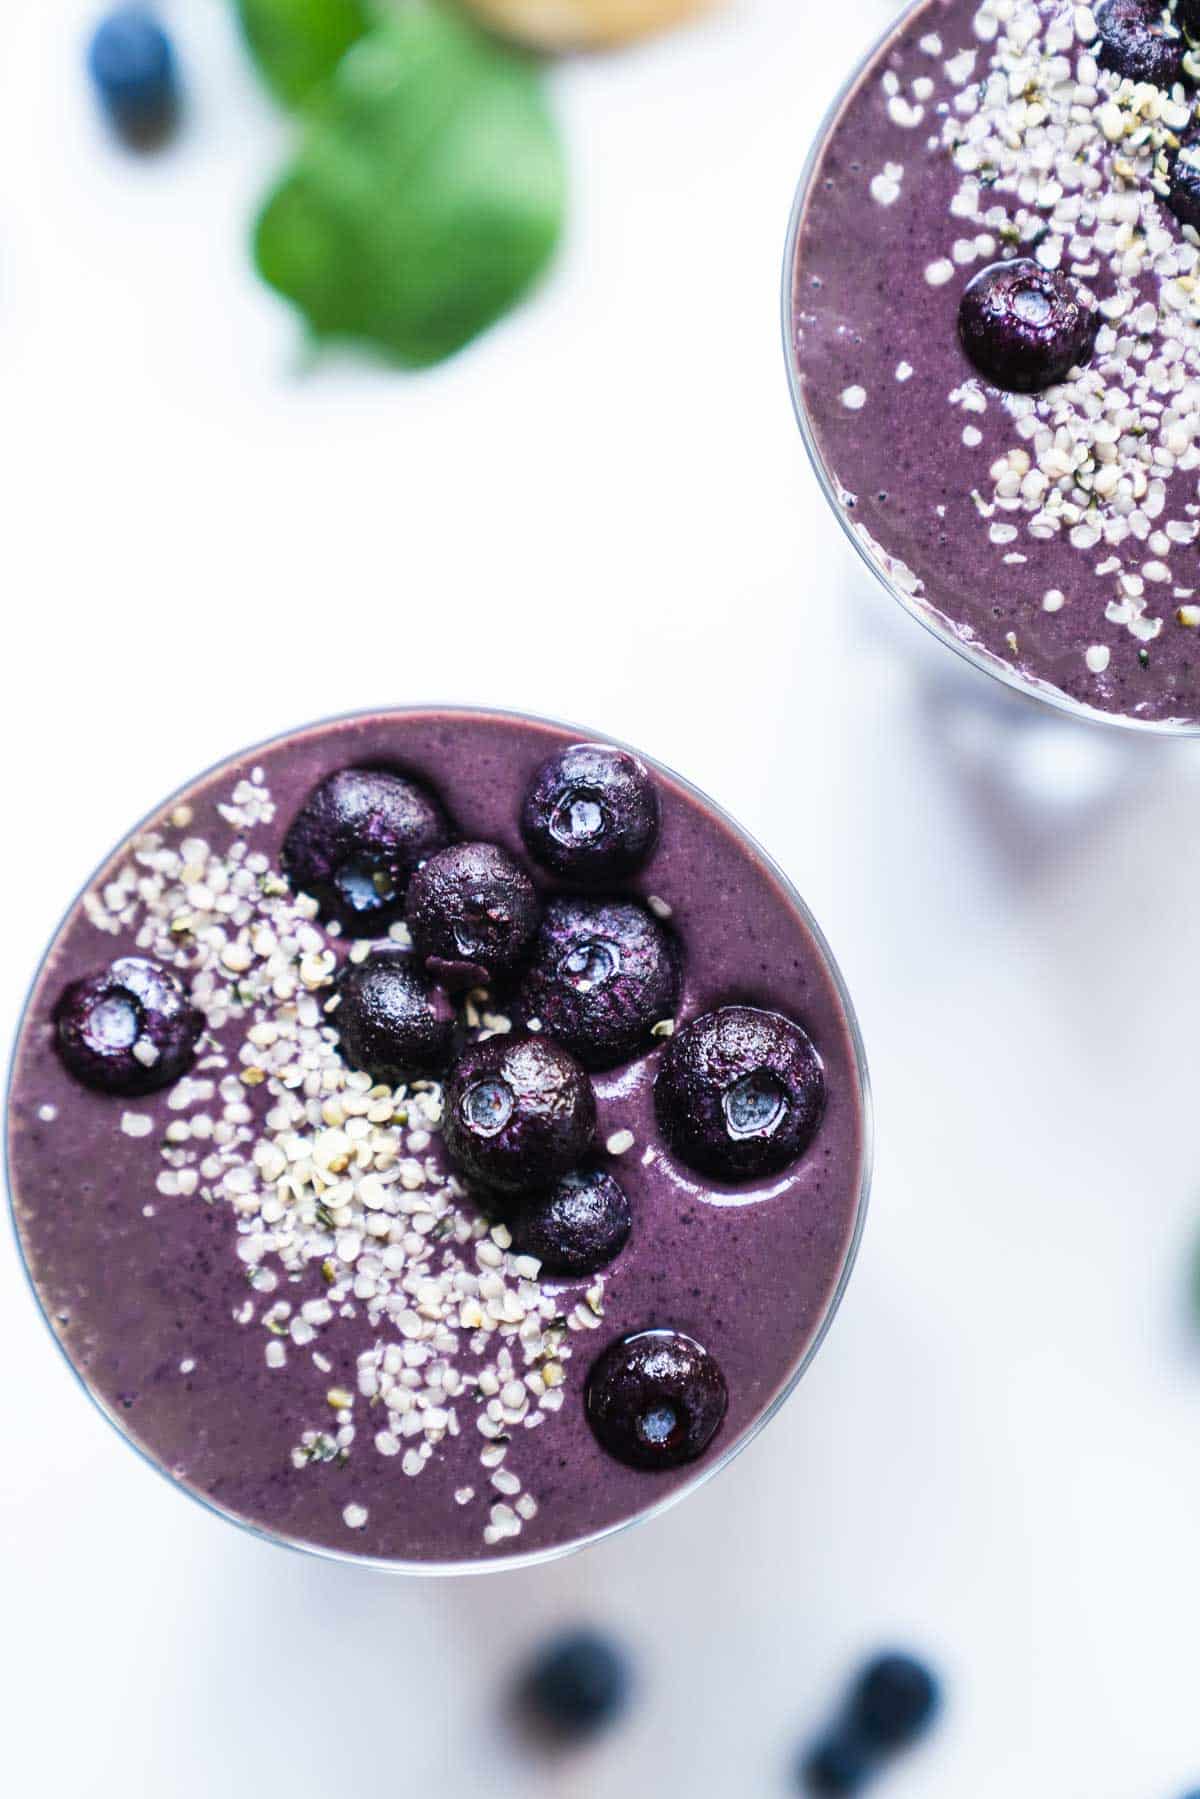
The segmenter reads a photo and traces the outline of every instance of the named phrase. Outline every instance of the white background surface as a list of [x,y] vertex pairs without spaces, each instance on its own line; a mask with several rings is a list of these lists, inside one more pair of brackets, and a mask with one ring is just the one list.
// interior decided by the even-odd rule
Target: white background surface
[[[790,414],[776,327],[778,267],[792,186],[824,104],[890,10],[879,1],[742,0],[722,19],[634,54],[561,67],[552,84],[573,160],[571,240],[540,299],[445,370],[416,380],[341,359],[307,367],[293,318],[248,272],[244,226],[287,138],[236,44],[222,0],[168,4],[193,98],[186,131],[167,155],[135,162],[107,142],[80,75],[83,0],[6,0],[0,74],[0,390],[9,463],[0,535],[7,858],[0,991],[6,1033],[62,905],[116,838],[166,792],[224,752],[312,717],[371,704],[453,698],[554,712],[624,735],[687,773],[741,817],[793,874],[829,934],[857,1000],[877,1090],[878,1178],[861,1262],[827,1346],[781,1419],[722,1478],[662,1521],[545,1571],[444,1584],[406,1583],[297,1558],[247,1539],[153,1480],[76,1391],[29,1300],[10,1245],[0,1257],[5,1763],[10,1792],[60,1795],[393,1794],[782,1795],[793,1746],[820,1718],[857,1655],[883,1638],[926,1645],[946,1668],[952,1698],[943,1731],[880,1788],[898,1799],[1012,1799],[1012,1794],[1175,1799],[1200,1776],[1197,1688],[1200,1348],[1188,1325],[1185,1272],[1199,1228],[1196,1047],[1200,762],[1195,746],[1129,741],[1041,716],[958,665],[874,590],[823,508]],[[611,1622],[641,1651],[642,1699],[626,1728],[578,1760],[533,1762],[504,1726],[504,1681],[547,1625],[584,1616]]]

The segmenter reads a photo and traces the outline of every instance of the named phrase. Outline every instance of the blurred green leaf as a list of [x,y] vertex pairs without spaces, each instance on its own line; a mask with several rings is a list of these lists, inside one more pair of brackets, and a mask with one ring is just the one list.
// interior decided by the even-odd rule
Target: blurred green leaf
[[374,18],[368,0],[235,0],[245,38],[265,80],[282,102],[293,107],[306,102],[332,75],[345,51],[370,28]]
[[259,216],[254,247],[264,278],[302,309],[316,335],[370,339],[409,366],[427,366],[455,352],[514,305],[543,271],[558,241],[564,206],[564,169],[560,144],[532,63],[427,0],[411,0],[348,51],[308,122],[304,144]]

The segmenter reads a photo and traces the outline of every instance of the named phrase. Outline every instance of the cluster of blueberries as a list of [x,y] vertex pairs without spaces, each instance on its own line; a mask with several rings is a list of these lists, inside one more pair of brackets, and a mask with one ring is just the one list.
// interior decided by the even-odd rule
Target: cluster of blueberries
[[[935,1719],[941,1700],[939,1682],[929,1666],[911,1655],[894,1651],[877,1654],[861,1668],[834,1723],[798,1760],[797,1785],[813,1796],[853,1795],[862,1791],[869,1778],[881,1770],[893,1756],[917,1743]],[[622,1645],[596,1630],[579,1629],[555,1638],[538,1653],[522,1677],[520,1696],[527,1714],[535,1726],[561,1744],[589,1739],[620,1716],[630,1699],[634,1684],[630,1660]]]
[[[988,381],[1007,390],[1025,393],[1041,391],[1090,361],[1101,319],[1084,300],[1075,282],[1061,270],[1048,270],[1030,256],[994,263],[975,274],[962,293],[958,318],[960,338],[970,360]],[[1200,0],[1174,0],[1169,15],[1159,0],[1106,0],[1096,11],[1098,63],[1123,77],[1168,89],[1190,79],[1184,61],[1189,38],[1200,41]],[[1169,160],[1167,204],[1181,223],[1200,231],[1200,150],[1194,128],[1189,128]]]
[[[649,906],[612,888],[643,869],[659,843],[660,801],[654,781],[639,759],[610,745],[581,743],[559,750],[536,771],[522,801],[519,823],[524,846],[550,887],[544,895],[516,856],[495,843],[459,841],[440,798],[420,780],[386,767],[351,767],[334,772],[313,790],[286,832],[281,861],[294,889],[310,895],[341,938],[378,939],[403,920],[413,947],[388,940],[341,964],[326,1006],[345,1062],[391,1085],[423,1076],[443,1078],[446,1149],[489,1214],[504,1218],[519,1249],[536,1256],[550,1275],[585,1278],[610,1263],[631,1235],[631,1208],[619,1180],[593,1153],[598,1111],[591,1076],[662,1045],[654,1105],[664,1140],[684,1165],[718,1181],[739,1182],[777,1172],[802,1153],[819,1127],[826,1097],[821,1059],[803,1028],[778,1012],[726,1004],[673,1030],[684,956],[676,935]],[[123,957],[66,988],[55,1010],[59,1054],[77,1079],[105,1093],[144,1094],[173,1083],[192,1063],[204,1023],[173,971],[143,957]],[[693,1459],[707,1447],[725,1415],[728,1393],[713,1356],[676,1329],[647,1329],[610,1344],[590,1374],[585,1402],[592,1428],[608,1452],[635,1468],[669,1468]],[[486,987],[524,1026],[477,1040],[455,1000]]]

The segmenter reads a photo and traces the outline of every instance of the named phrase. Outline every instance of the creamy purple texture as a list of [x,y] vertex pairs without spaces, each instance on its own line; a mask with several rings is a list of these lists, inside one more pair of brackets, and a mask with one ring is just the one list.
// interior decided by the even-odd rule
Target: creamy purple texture
[[[359,1429],[345,1465],[293,1465],[299,1429],[324,1415],[331,1381],[354,1390],[357,1357],[380,1338],[358,1306],[320,1331],[325,1370],[293,1345],[285,1367],[267,1365],[261,1320],[234,1322],[247,1300],[246,1270],[237,1258],[238,1214],[227,1205],[155,1192],[164,1132],[174,1117],[168,1091],[127,1103],[83,1089],[64,1070],[52,1046],[51,1011],[64,985],[134,947],[130,938],[101,933],[77,903],[53,944],[32,993],[14,1060],[8,1135],[10,1185],[20,1239],[41,1305],[66,1354],[100,1406],[133,1442],[184,1486],[238,1520],[311,1546],[406,1562],[454,1562],[562,1546],[636,1515],[688,1482],[748,1430],[785,1384],[825,1319],[852,1242],[865,1172],[862,1097],[850,1026],[823,954],[775,875],[714,811],[657,769],[663,804],[662,843],[632,890],[667,901],[686,956],[681,1019],[732,998],[779,1008],[805,1024],[826,1063],[828,1111],[811,1151],[769,1184],[726,1190],[701,1182],[662,1153],[651,1105],[656,1055],[596,1078],[600,1143],[629,1130],[634,1147],[610,1162],[632,1201],[633,1235],[608,1273],[600,1327],[574,1336],[561,1408],[535,1430],[515,1432],[507,1459],[539,1501],[515,1538],[488,1547],[482,1533],[491,1500],[469,1401],[459,1437],[447,1437],[415,1479]],[[240,834],[274,866],[292,814],[319,779],[348,764],[391,763],[421,776],[442,795],[461,832],[523,853],[516,824],[521,796],[536,766],[571,734],[548,725],[477,712],[366,715],[304,730],[230,761],[169,803],[149,822],[168,844],[186,836],[224,845]],[[593,1357],[625,1330],[670,1324],[700,1339],[719,1360],[729,1386],[729,1415],[704,1461],[667,1474],[644,1474],[616,1463],[599,1448],[583,1416],[582,1387]],[[241,834],[216,809],[256,766],[277,805],[274,819]],[[323,1293],[317,1271],[278,1290],[295,1304]],[[212,1033],[232,1057],[246,1034],[244,1018]],[[148,1134],[131,1138],[120,1126],[126,1109],[150,1116]],[[126,843],[91,885],[96,892],[129,857]],[[565,1313],[586,1282],[554,1282]],[[245,1091],[256,1120],[270,1102],[261,1086]],[[180,799],[192,809],[185,831],[168,822]],[[346,1524],[347,1505],[367,1512],[357,1529]],[[475,1498],[459,1505],[453,1495],[470,1485]]]

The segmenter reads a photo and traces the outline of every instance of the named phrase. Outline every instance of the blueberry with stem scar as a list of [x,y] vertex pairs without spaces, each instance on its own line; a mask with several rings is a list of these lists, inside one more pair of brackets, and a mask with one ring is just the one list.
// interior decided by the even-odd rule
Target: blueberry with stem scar
[[544,867],[570,882],[591,885],[624,879],[642,868],[656,847],[661,822],[658,792],[646,766],[630,753],[609,745],[584,743],[569,746],[545,762],[534,777],[522,806],[521,828],[530,855]]
[[708,1448],[725,1415],[728,1399],[724,1378],[714,1358],[698,1342],[678,1330],[659,1328],[641,1331],[614,1341],[591,1368],[585,1394],[586,1417],[603,1448],[616,1459],[636,1468],[652,1471],[674,1468],[698,1458]]
[[607,1069],[652,1045],[654,1025],[673,1016],[679,992],[679,954],[674,936],[640,902],[561,897],[548,903],[521,992],[523,1016],[538,1019],[545,1030],[567,1045],[589,1069]]
[[331,775],[312,792],[290,826],[283,844],[283,868],[294,888],[314,897],[324,917],[360,937],[382,936],[401,915],[410,877],[422,862],[449,843],[449,823],[438,799],[417,781],[383,768],[348,768]]
[[450,1156],[470,1178],[505,1195],[527,1193],[557,1179],[580,1161],[591,1147],[595,1135],[596,1107],[590,1082],[579,1062],[560,1045],[541,1035],[514,1033],[490,1038],[467,1049],[451,1073],[444,1095],[444,1134]]
[[107,968],[68,986],[60,997],[54,1013],[57,1052],[69,1071],[83,1084],[96,1090],[121,1095],[144,1095],[170,1085],[192,1065],[204,1023],[203,1015],[193,1006],[175,974],[150,958],[122,957]]
[[990,265],[978,272],[966,286],[959,302],[958,325],[961,344],[973,364],[988,381],[1006,390],[1025,393],[1040,391],[1065,378],[1073,367],[1085,365],[1091,358],[1100,321],[1098,313],[1085,303],[1076,284],[1063,273],[1046,269],[1033,258],[1023,257]]

